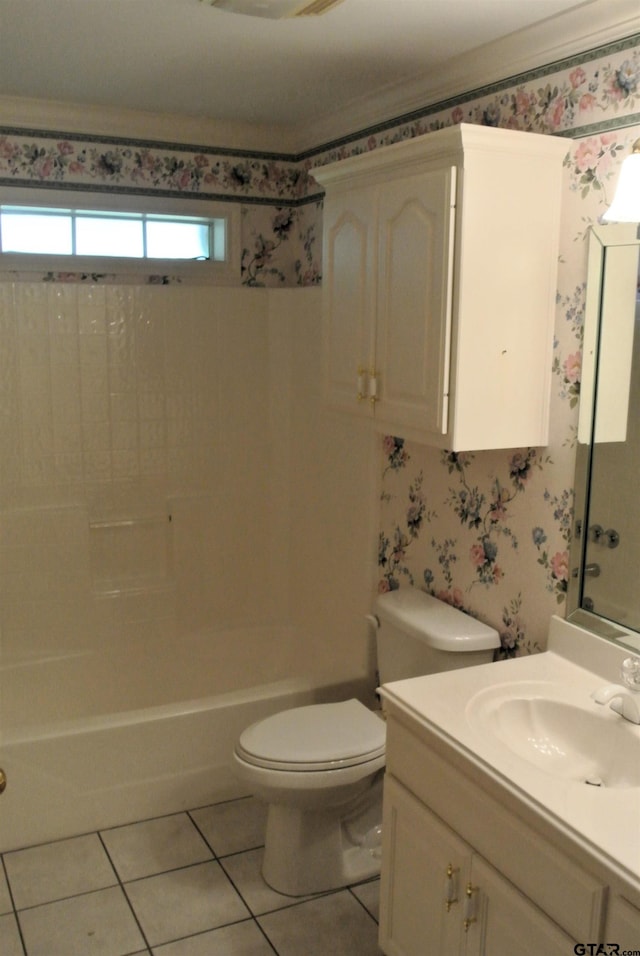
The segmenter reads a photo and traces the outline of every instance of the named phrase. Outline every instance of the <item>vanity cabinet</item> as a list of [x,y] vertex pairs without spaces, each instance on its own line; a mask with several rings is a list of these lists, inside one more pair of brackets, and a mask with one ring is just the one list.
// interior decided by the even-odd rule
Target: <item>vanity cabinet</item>
[[383,853],[384,867],[381,888],[380,944],[387,956],[482,956],[535,956],[573,952],[574,941],[498,872],[432,813],[392,776],[386,778],[383,829]]
[[[586,862],[567,852],[562,841],[531,826],[507,799],[490,792],[480,776],[466,775],[448,757],[447,748],[432,740],[416,720],[385,699],[387,718],[387,768],[384,793],[383,846],[380,898],[380,946],[387,956],[499,956],[560,956],[573,952],[577,942],[600,942],[603,933],[607,884]],[[621,904],[612,939],[624,938],[624,920],[628,913]]]
[[334,407],[371,418],[380,430],[456,451],[546,445],[548,436],[548,410],[552,363],[562,161],[567,146],[554,137],[462,124],[366,153],[314,170],[314,176],[325,188],[323,223],[323,309],[325,398]]
[[605,941],[615,943],[619,946],[620,950],[629,952],[640,951],[640,908],[634,905],[620,895],[613,895],[608,904],[605,936]]

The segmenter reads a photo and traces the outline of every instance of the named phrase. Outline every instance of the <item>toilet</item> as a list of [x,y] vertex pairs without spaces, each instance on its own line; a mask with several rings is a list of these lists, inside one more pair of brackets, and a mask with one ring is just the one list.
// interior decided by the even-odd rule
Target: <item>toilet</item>
[[[234,751],[235,772],[268,807],[266,836],[262,873],[267,884],[282,894],[298,896],[330,890],[375,876],[380,872],[382,789],[385,761],[385,724],[381,714],[354,700],[310,705],[283,711],[253,724],[241,734]],[[379,681],[383,683],[490,662],[500,642],[498,632],[419,589],[407,588],[380,594],[374,604]]]

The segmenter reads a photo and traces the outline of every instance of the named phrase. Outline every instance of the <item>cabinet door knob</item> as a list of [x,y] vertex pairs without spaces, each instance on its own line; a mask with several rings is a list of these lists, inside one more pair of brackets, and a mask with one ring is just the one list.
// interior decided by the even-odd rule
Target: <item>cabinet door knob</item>
[[378,390],[378,371],[374,368],[369,369],[369,400],[372,405],[379,401]]
[[365,400],[367,397],[367,371],[365,368],[360,366],[357,370],[357,398],[359,402]]
[[445,889],[445,902],[447,912],[450,912],[451,908],[455,903],[459,902],[458,897],[458,878],[459,868],[454,867],[450,862],[446,870]]
[[479,888],[468,882],[465,890],[464,913],[464,917],[463,924],[465,933],[468,932],[469,928],[472,924],[477,922],[475,895]]

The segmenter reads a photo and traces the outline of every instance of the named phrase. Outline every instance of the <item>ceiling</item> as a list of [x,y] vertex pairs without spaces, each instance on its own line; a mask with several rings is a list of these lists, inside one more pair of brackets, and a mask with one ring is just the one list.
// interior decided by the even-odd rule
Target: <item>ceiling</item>
[[[339,133],[339,117],[359,110],[366,119],[366,107],[376,100],[387,116],[397,115],[410,90],[439,89],[451,63],[457,63],[459,73],[479,49],[491,50],[494,42],[538,23],[551,35],[560,30],[569,10],[582,16],[630,4],[625,0],[345,0],[323,15],[279,20],[244,16],[214,7],[201,0],[0,0],[0,98],[20,97],[102,108],[172,114],[212,122],[252,124],[289,131],[308,124],[310,117]],[[502,65],[493,58],[494,73]],[[512,65],[505,59],[503,71]]]

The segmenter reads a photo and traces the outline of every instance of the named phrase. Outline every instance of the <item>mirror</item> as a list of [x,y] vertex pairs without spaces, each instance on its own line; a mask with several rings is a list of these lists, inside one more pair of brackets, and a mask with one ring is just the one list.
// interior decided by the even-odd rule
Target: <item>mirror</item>
[[590,231],[576,475],[575,519],[568,601],[568,619],[612,639],[640,652],[640,311],[639,288],[640,247],[639,226],[633,222],[592,226]]

